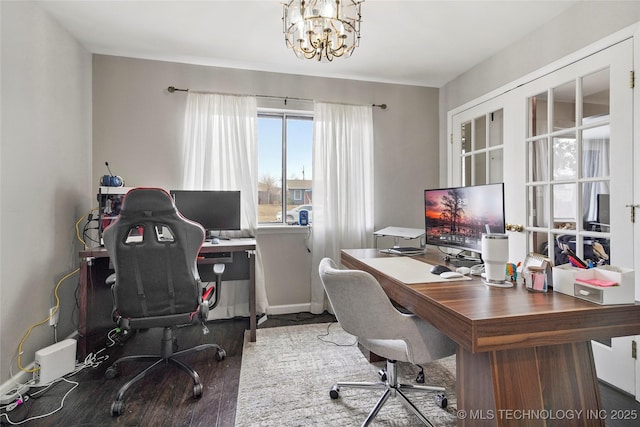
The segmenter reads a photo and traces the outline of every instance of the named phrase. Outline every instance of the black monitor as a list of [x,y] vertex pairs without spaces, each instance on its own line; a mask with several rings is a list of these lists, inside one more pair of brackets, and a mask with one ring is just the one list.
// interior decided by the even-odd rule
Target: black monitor
[[597,195],[597,222],[602,225],[610,225],[610,195],[602,193]]
[[426,244],[454,248],[475,253],[481,253],[481,238],[483,233],[505,233],[505,222],[504,183],[424,190]]
[[241,229],[241,191],[225,191],[171,190],[170,192],[175,201],[175,205],[182,215],[188,219],[200,223],[207,231],[208,235],[212,235],[213,231],[237,230]]

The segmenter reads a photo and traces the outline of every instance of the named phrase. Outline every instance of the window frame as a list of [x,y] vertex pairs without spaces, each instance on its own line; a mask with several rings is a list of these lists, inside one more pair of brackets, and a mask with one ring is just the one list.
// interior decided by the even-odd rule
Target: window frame
[[[287,175],[287,154],[288,150],[287,131],[287,119],[308,120],[313,121],[314,118],[313,111],[305,109],[297,110],[274,108],[269,108],[259,107],[257,116],[258,120],[261,118],[279,118],[282,122],[281,170],[281,189],[280,206],[282,214],[280,221],[260,222],[259,217],[257,222],[258,227],[281,226],[291,226],[287,222],[286,214],[287,210],[287,193],[286,189]],[[258,185],[262,177],[258,176]],[[260,163],[260,158],[258,158],[258,170]],[[258,139],[258,146],[260,142]]]

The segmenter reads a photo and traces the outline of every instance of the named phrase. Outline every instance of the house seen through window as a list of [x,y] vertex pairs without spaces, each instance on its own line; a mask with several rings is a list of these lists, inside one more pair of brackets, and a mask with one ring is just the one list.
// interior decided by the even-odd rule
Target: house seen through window
[[312,222],[312,144],[313,118],[311,114],[279,112],[270,111],[258,113],[258,223],[264,224],[275,223],[298,224],[300,210],[308,210],[309,222]]

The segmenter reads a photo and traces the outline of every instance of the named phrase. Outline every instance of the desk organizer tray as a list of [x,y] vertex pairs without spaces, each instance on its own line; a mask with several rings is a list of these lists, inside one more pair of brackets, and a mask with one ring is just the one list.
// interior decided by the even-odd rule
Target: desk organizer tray
[[[554,291],[559,292],[598,304],[627,304],[635,302],[635,293],[634,270],[609,266],[604,266],[588,269],[575,268],[569,264],[559,265],[552,268],[553,275]],[[611,282],[617,283],[612,286]],[[601,284],[606,286],[596,285]]]

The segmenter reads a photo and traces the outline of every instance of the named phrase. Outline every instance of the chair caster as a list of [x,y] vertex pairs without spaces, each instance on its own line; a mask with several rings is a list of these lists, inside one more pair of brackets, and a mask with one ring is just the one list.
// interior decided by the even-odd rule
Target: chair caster
[[437,406],[442,407],[440,408],[445,409],[447,407],[448,403],[448,401],[444,394],[440,393],[438,394],[437,394],[435,399]]
[[124,412],[124,402],[119,400],[117,400],[112,403],[111,408],[111,416],[116,417],[120,415]]
[[380,369],[378,372],[378,374],[382,382],[383,380],[383,382],[387,381],[387,374],[385,369]]
[[215,357],[218,362],[223,360],[226,356],[226,352],[225,350],[220,348],[220,349],[217,350],[216,353]]
[[198,398],[202,397],[203,391],[203,387],[201,383],[197,383],[199,384],[194,384],[193,389],[193,396],[194,398]]
[[330,398],[334,400],[339,398],[339,386],[337,385],[335,385],[331,388],[330,393]]
[[104,374],[105,378],[109,380],[115,378],[117,375],[118,377],[118,371],[116,366],[115,365],[111,365],[113,366],[110,366],[106,369]]

